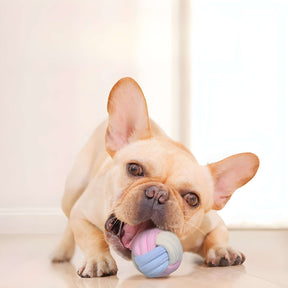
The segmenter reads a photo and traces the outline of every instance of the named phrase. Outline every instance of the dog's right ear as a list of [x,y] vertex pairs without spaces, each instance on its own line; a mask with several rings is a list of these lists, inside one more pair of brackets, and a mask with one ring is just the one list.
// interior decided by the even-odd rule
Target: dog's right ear
[[131,78],[122,78],[113,87],[109,96],[107,108],[109,115],[109,121],[106,133],[106,149],[112,158],[116,152],[129,143],[134,141],[151,137],[148,111],[146,101],[142,91],[136,81]]

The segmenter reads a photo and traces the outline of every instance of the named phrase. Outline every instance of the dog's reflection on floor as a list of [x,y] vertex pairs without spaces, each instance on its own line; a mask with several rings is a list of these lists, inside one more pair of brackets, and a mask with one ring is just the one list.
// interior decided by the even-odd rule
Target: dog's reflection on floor
[[96,288],[110,288],[151,287],[157,287],[174,288],[181,283],[181,287],[202,287],[204,278],[206,284],[211,283],[215,287],[228,288],[233,287],[238,278],[242,275],[246,273],[244,265],[217,268],[219,267],[210,268],[203,264],[203,260],[196,255],[185,253],[183,261],[179,269],[169,277],[163,278],[156,278],[150,279],[139,273],[131,266],[131,262],[121,260],[123,265],[119,265],[120,268],[116,276],[89,278],[82,278],[77,275],[74,265],[70,262],[58,264],[52,264],[52,268],[57,275],[64,280],[65,287]]

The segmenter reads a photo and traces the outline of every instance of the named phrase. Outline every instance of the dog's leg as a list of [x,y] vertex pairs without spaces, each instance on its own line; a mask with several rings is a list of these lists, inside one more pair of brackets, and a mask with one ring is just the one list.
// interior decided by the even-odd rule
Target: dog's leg
[[75,243],[73,233],[69,224],[69,222],[58,246],[54,251],[52,254],[51,258],[52,262],[56,263],[59,262],[69,262],[72,257],[74,253],[75,249]]
[[84,253],[85,259],[83,264],[77,271],[78,275],[84,278],[100,277],[105,276],[113,275],[117,273],[117,266],[115,261],[110,253],[109,247],[104,238],[103,232],[94,225],[88,221],[82,218],[78,218],[72,216],[70,220],[71,220],[71,225],[75,238],[76,242]]
[[205,256],[205,262],[207,265],[212,267],[217,266],[226,266],[237,265],[242,264],[245,260],[245,256],[240,252],[236,250],[228,245],[228,237],[229,239],[228,230],[224,224],[217,227],[209,233],[206,237],[204,241],[203,251]]

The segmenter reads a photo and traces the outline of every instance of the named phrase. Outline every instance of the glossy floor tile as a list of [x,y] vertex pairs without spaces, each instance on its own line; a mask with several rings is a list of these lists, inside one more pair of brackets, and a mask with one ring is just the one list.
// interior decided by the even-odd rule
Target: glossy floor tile
[[87,279],[80,278],[76,275],[75,268],[81,261],[82,256],[78,249],[72,263],[60,264],[50,264],[49,255],[59,240],[61,235],[0,235],[0,288],[25,287],[54,287],[101,287],[106,288],[119,287],[123,288],[136,287],[169,288],[200,287],[242,287],[246,288],[253,287],[288,287],[288,230],[281,231],[230,231],[230,243],[246,254],[247,259],[244,265],[231,267],[209,268],[203,265],[203,260],[195,255],[186,253],[179,269],[168,278],[158,279],[148,279],[139,273],[134,267],[132,263],[121,259],[115,255],[119,270],[117,276],[101,278]]

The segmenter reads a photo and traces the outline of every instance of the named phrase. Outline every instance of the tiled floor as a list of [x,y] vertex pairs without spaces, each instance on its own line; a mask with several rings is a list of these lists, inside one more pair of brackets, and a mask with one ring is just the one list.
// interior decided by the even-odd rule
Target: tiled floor
[[288,230],[280,231],[231,231],[231,244],[245,253],[247,259],[244,265],[224,268],[207,268],[198,256],[186,253],[180,268],[168,278],[160,279],[148,279],[138,273],[131,263],[117,257],[119,271],[117,276],[101,278],[87,279],[80,278],[76,275],[74,267],[81,261],[81,255],[78,250],[71,264],[50,264],[49,255],[58,241],[60,235],[0,235],[0,287],[6,288],[25,287],[45,287],[86,287],[120,288],[139,287],[167,288],[202,287],[242,287],[246,288],[253,287],[288,287]]

